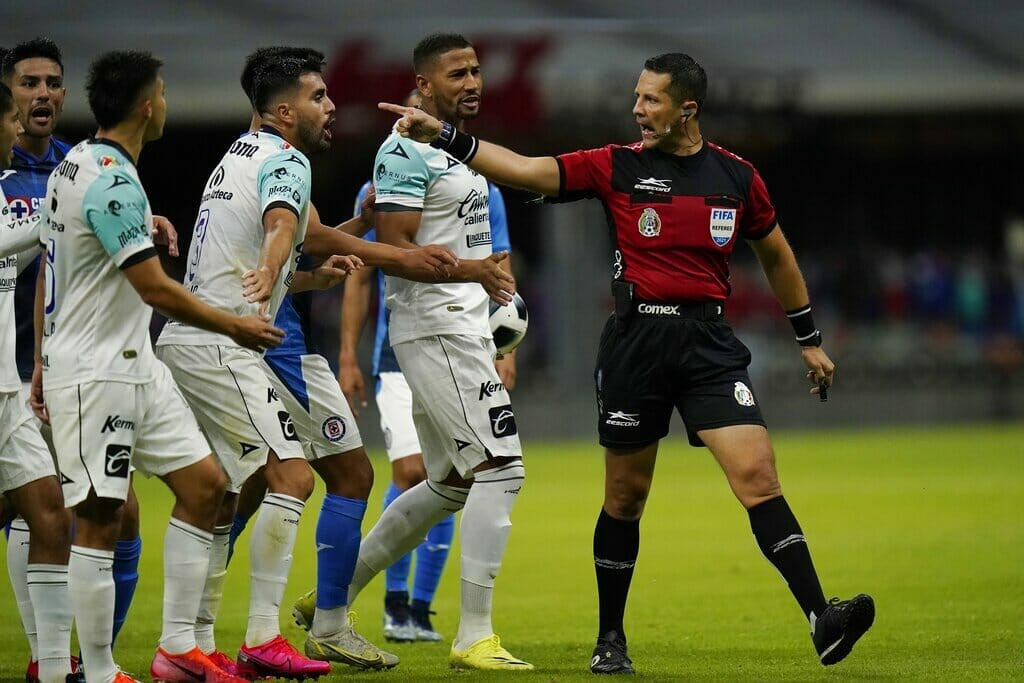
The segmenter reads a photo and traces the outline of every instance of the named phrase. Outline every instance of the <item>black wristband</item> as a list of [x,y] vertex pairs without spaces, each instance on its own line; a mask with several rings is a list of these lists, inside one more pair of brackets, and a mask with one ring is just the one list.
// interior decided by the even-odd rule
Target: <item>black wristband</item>
[[461,162],[468,164],[475,155],[478,149],[478,142],[476,138],[466,133],[461,133],[450,123],[445,121],[437,138],[429,144],[433,147],[444,150]]
[[816,327],[813,318],[810,305],[785,312],[794,330],[796,341],[803,346],[821,346],[821,334]]

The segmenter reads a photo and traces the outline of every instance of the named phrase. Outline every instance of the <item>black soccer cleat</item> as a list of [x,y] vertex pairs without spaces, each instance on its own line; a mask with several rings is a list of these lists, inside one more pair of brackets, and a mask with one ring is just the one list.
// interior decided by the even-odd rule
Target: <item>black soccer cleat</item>
[[590,664],[590,671],[595,674],[636,674],[630,659],[627,654],[627,646],[625,636],[615,631],[610,631],[598,638]]
[[860,594],[849,600],[843,601],[832,597],[828,606],[812,625],[811,637],[822,664],[826,666],[838,663],[848,655],[857,641],[872,626],[875,615],[875,606],[872,598],[865,594]]

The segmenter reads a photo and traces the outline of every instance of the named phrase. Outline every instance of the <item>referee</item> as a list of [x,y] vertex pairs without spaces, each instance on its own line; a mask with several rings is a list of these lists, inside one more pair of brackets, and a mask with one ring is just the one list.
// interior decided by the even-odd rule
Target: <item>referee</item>
[[832,382],[834,365],[822,348],[822,336],[815,326],[803,277],[778,222],[763,180],[751,163],[703,139],[699,125],[707,87],[705,70],[688,55],[670,52],[647,60],[637,82],[633,112],[642,140],[627,146],[613,145],[552,157],[527,157],[466,135],[418,110],[384,103],[380,107],[401,115],[398,132],[442,148],[496,182],[539,192],[562,202],[594,197],[603,203],[614,236],[613,291],[616,309],[601,335],[595,371],[600,442],[605,449],[605,499],[594,532],[594,559],[598,585],[600,625],[590,668],[593,673],[633,673],[623,628],[625,604],[639,548],[639,522],[651,486],[659,441],[666,436],[673,407],[681,413],[691,445],[708,447],[722,468],[735,495],[747,510],[758,546],[784,578],[810,624],[812,640],[823,665],[840,662],[874,621],[874,601],[864,594],[845,601],[825,599],[802,530],[782,494],[771,444],[747,370],[751,356],[725,319],[725,301],[730,291],[728,262],[740,237],[755,250],[772,289],[792,324],[813,394],[822,394]]

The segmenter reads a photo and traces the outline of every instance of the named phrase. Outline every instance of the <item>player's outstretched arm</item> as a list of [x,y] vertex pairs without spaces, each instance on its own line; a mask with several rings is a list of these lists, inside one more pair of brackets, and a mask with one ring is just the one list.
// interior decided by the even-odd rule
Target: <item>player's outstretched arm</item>
[[[758,258],[774,293],[782,308],[786,311],[810,310],[809,297],[805,282],[793,252],[780,227],[778,225],[763,239],[749,241]],[[808,368],[808,379],[814,385],[810,393],[818,394],[823,384],[826,388],[832,384],[835,369],[835,365],[820,346],[801,346],[803,360]]]
[[[445,276],[438,276],[428,282],[475,282],[480,283],[493,301],[502,305],[509,303],[515,290],[515,280],[511,273],[503,269],[500,264],[508,257],[508,252],[497,252],[484,259],[461,259],[455,267]],[[377,217],[377,235],[380,242],[402,249],[416,248],[414,240],[420,225],[421,211],[379,211]],[[397,275],[384,267],[385,272]]]
[[357,418],[361,408],[366,406],[365,380],[358,362],[358,343],[367,319],[372,288],[373,268],[363,268],[350,276],[347,280],[344,289],[340,313],[341,321],[338,382]]
[[348,276],[362,268],[363,264],[359,257],[351,256],[334,255],[310,271],[295,271],[289,293],[296,293],[314,290],[326,290],[338,285]]
[[259,351],[278,346],[284,338],[284,332],[271,324],[267,316],[236,316],[208,305],[188,292],[183,286],[170,278],[165,274],[156,256],[152,256],[121,270],[144,302],[168,317],[183,323],[214,332],[228,335],[242,346]]
[[389,103],[378,103],[380,109],[397,114],[402,117],[397,124],[397,131],[403,136],[444,149],[452,155],[486,177],[500,184],[533,191],[548,196],[554,196],[559,193],[561,179],[558,164],[554,157],[526,157],[504,147],[477,139],[465,133],[459,132],[449,124],[441,122],[423,110]]
[[310,222],[303,246],[303,252],[319,258],[327,258],[334,254],[349,254],[359,257],[366,266],[380,267],[390,274],[410,280],[422,282],[438,282],[460,263],[450,249],[437,245],[429,245],[422,247],[413,244],[411,249],[399,249],[391,245],[364,240],[341,231]]

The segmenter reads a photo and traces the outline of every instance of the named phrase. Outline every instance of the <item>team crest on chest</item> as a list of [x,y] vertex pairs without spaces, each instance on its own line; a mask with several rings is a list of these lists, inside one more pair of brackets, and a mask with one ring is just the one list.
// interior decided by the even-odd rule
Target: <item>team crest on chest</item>
[[645,208],[638,221],[638,228],[641,235],[648,238],[657,237],[660,233],[662,225],[661,218],[655,209],[651,208]]
[[731,240],[735,229],[736,209],[726,208],[711,208],[709,228],[711,237],[716,246],[723,247]]

